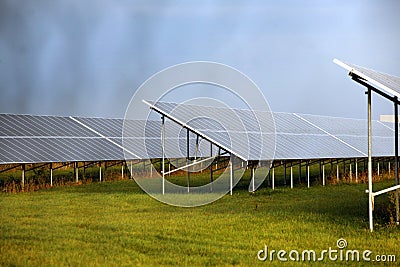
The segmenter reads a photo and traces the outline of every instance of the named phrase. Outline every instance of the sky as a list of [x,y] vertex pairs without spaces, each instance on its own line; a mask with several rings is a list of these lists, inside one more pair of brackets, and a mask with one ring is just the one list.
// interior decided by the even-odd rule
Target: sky
[[[249,76],[261,89],[273,111],[292,112],[355,118],[366,118],[366,99],[363,88],[348,78],[346,71],[332,62],[334,58],[395,75],[400,77],[400,36],[398,26],[400,22],[400,1],[370,1],[366,0],[340,1],[142,1],[69,0],[45,1],[0,0],[0,113],[15,113],[49,115],[108,117],[119,118],[123,117],[129,101],[137,88],[152,75],[169,66],[190,61],[213,61],[229,65]],[[379,114],[392,114],[392,104],[377,96],[373,96],[373,115],[376,120]]]

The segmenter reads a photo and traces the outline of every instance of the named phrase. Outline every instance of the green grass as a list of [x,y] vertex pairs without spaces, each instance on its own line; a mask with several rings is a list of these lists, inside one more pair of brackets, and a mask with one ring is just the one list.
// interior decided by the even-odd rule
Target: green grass
[[[309,263],[258,262],[256,253],[266,245],[271,249],[299,250],[312,249],[318,252],[329,247],[336,248],[336,240],[344,237],[348,243],[348,249],[371,250],[376,254],[396,254],[400,263],[399,243],[400,233],[398,228],[385,226],[386,220],[377,220],[376,231],[368,232],[366,184],[342,184],[323,187],[316,185],[308,189],[301,185],[293,189],[279,187],[274,191],[264,187],[253,194],[247,193],[247,183],[241,181],[232,196],[227,196],[209,205],[193,208],[179,208],[160,203],[141,191],[133,180],[121,181],[86,184],[81,186],[59,187],[40,191],[16,194],[0,194],[0,264],[6,266],[129,266],[133,265],[154,266],[164,265],[193,266],[225,266],[236,265],[245,266],[304,265]],[[377,199],[376,207],[384,207],[388,199],[383,195]],[[324,260],[325,266],[340,265],[344,263]],[[387,186],[390,182],[381,182],[378,186]],[[352,263],[355,267],[361,263]]]

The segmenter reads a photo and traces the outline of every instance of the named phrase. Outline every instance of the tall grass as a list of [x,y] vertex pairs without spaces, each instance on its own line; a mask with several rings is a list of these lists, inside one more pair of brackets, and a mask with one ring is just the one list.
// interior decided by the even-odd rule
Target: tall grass
[[[336,246],[338,238],[345,238],[350,249],[369,250],[381,254],[399,254],[398,246],[400,239],[400,231],[382,218],[375,218],[375,232],[369,233],[368,228],[366,185],[342,183],[323,187],[317,184],[310,188],[300,185],[295,188],[279,187],[274,191],[264,186],[253,194],[247,191],[249,172],[235,189],[233,196],[226,196],[210,205],[194,208],[179,208],[160,203],[143,193],[132,180],[86,184],[70,187],[57,187],[45,190],[20,194],[0,194],[0,263],[5,266],[162,266],[170,265],[183,266],[247,266],[262,265],[281,266],[282,262],[259,262],[256,253],[266,245],[271,249],[299,250],[312,249],[318,251]],[[389,204],[387,196],[379,196],[375,204],[376,210]],[[322,261],[317,265],[342,266],[343,262]],[[308,262],[289,262],[287,266],[309,265]],[[386,187],[390,182],[378,182],[377,187]],[[367,263],[349,262],[354,267]]]

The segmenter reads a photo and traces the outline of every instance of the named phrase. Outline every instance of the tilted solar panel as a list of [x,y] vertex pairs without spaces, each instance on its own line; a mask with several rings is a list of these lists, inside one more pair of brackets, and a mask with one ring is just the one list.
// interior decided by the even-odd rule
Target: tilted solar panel
[[[120,119],[85,118],[80,117],[74,118],[86,126],[83,126],[72,119],[67,117],[0,114],[0,163],[23,163],[113,160],[124,160],[122,145],[122,129],[123,123],[133,133],[133,137],[125,136],[126,141],[134,150],[134,154],[128,158],[161,158],[161,121],[124,121]],[[275,159],[304,159],[365,157],[367,150],[366,143],[367,133],[365,120],[277,112],[272,114],[276,128],[276,133],[267,132],[257,133],[258,127],[254,122],[252,112],[244,110],[234,110],[244,123],[235,121],[229,124],[222,124],[205,116],[198,118],[198,114],[205,115],[210,111],[210,107],[187,105],[180,106],[180,112],[173,112],[182,119],[189,120],[188,125],[197,129],[204,135],[227,147],[231,147],[239,151],[247,151],[247,159],[269,159],[276,144]],[[181,158],[186,157],[187,151],[186,129],[172,121],[166,120],[165,128],[166,140],[166,157],[171,158]],[[373,121],[373,156],[393,156],[393,124]],[[196,153],[196,134],[190,133],[189,147],[190,157],[207,157],[210,153],[210,143],[203,138],[199,138],[199,145]],[[160,102],[158,107],[173,111],[177,104]],[[261,144],[260,133],[264,140],[275,138],[274,146],[269,143],[264,143],[264,150],[260,149]],[[231,111],[220,110],[217,118],[228,120],[227,116]],[[257,117],[262,125],[268,118],[261,112]],[[213,154],[218,150],[214,145]]]
[[334,58],[334,63],[335,63],[349,71],[351,73],[353,73],[372,84],[384,90],[388,93],[398,97],[400,97],[400,77],[395,76],[363,67],[353,64],[344,62]]

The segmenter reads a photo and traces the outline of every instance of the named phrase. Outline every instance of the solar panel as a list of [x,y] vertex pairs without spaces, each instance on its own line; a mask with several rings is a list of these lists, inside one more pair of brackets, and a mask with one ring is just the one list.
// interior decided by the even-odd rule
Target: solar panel
[[370,69],[353,64],[348,63],[341,61],[335,58],[333,62],[344,68],[350,72],[355,74],[376,86],[395,96],[400,97],[400,77],[395,76],[381,72]]
[[0,114],[0,136],[71,136],[92,137],[96,137],[97,135],[85,128],[75,123],[68,117],[48,116],[19,115],[6,114]]
[[[267,127],[261,128],[266,124],[274,125],[272,114],[267,112],[260,112],[256,113],[250,110],[238,109],[233,109],[221,107],[199,106],[200,105],[183,104],[160,102],[145,102],[152,108],[165,115],[182,126],[188,128],[192,131],[229,152],[244,160],[259,160],[262,153],[263,155],[263,160],[269,160],[273,159],[274,153],[273,149],[264,151],[262,147],[274,147],[275,143],[274,127]],[[264,140],[262,133],[271,134],[269,138]],[[260,123],[262,120],[264,124]]]
[[[86,161],[109,160],[118,160],[123,159],[123,155],[122,150],[87,128],[75,122],[68,117],[0,114],[0,163],[28,163],[51,162]],[[107,121],[111,128],[115,126],[115,120],[111,124]],[[119,132],[122,126],[119,126]]]
[[52,162],[87,161],[110,160],[115,160],[119,159],[123,156],[122,151],[118,151],[112,144],[101,138],[41,138],[24,137],[20,138],[0,138],[0,145],[1,149],[0,154],[0,161],[2,164],[13,163],[29,163]]
[[277,145],[275,159],[311,159],[344,158],[351,158],[364,157],[365,155],[343,143],[332,137],[327,135],[301,135],[281,134],[277,133]]
[[[87,128],[67,117],[0,114],[0,163],[25,163],[48,162],[87,161],[135,159],[161,158],[161,121],[131,121],[119,119],[85,118],[81,117],[75,118],[84,124]],[[247,151],[246,159],[270,159],[275,143],[267,142],[263,144],[265,149],[260,149],[263,140],[276,139],[275,159],[304,159],[365,157],[367,153],[367,133],[365,120],[277,112],[269,115],[274,118],[277,133],[271,133],[271,129],[262,127],[266,132],[257,132],[258,127],[254,122],[254,116],[251,112],[239,109],[234,111],[245,123],[222,124],[204,116],[198,117],[198,113],[204,115],[213,110],[203,106],[183,105],[180,109],[182,113],[173,113],[188,121],[190,126],[195,128],[205,136],[237,151]],[[187,153],[186,129],[172,121],[166,120],[165,124],[166,144],[166,158],[185,158]],[[393,156],[393,123],[373,121],[373,156]],[[208,157],[210,153],[210,142],[200,137],[197,153],[196,149],[196,135],[190,132],[189,139],[190,157]],[[123,143],[121,134],[123,123],[133,136],[124,136],[125,143],[134,150],[135,155],[124,154],[121,147]],[[158,106],[172,111],[178,104],[160,102]],[[218,108],[218,119],[227,119],[229,112]],[[265,118],[266,113],[260,112],[255,117]],[[213,156],[218,152],[214,145]],[[184,113],[192,109],[196,113]],[[263,118],[259,123],[266,122]],[[191,119],[194,115],[199,118]]]
[[[308,159],[331,158],[354,158],[367,156],[367,148],[363,143],[367,135],[367,126],[365,120],[357,119],[337,118],[333,117],[302,114],[276,112],[273,113],[276,129],[276,150],[275,159]],[[225,114],[229,113],[222,108],[187,105],[179,105],[181,112],[174,112],[179,104],[174,103],[156,102],[155,106],[165,114],[174,113],[174,117],[181,122],[188,121],[188,125],[196,128],[199,132],[222,145],[231,148],[230,152],[249,150],[247,160],[270,160],[270,154],[273,149],[271,145],[261,153],[261,158],[259,157],[261,142],[257,135],[257,128],[256,124],[247,123],[243,131],[237,131],[240,125],[235,122],[222,129],[220,125],[201,119],[195,123],[191,123],[192,116],[198,116],[202,118],[208,113]],[[393,140],[391,126],[374,120],[373,124],[374,146],[374,156],[390,156],[394,154],[392,146]],[[242,119],[252,111],[234,110]],[[262,132],[263,140],[268,140],[272,134]],[[230,139],[231,134],[235,136],[234,140]]]

